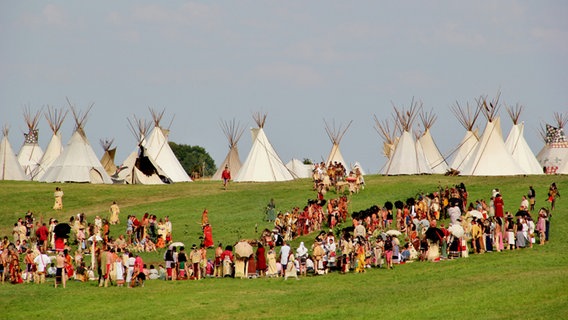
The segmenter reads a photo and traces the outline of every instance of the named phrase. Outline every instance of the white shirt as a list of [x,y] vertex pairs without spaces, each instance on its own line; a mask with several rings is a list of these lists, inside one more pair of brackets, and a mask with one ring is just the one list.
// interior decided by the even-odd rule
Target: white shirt
[[45,272],[46,268],[50,265],[51,261],[51,259],[45,254],[39,254],[34,260],[34,262],[37,266],[37,271],[40,272]]

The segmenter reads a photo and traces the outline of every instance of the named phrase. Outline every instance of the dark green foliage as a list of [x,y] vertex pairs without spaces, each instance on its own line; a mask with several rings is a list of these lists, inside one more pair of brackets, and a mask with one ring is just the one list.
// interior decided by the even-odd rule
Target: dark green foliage
[[173,142],[169,142],[170,147],[185,170],[190,176],[196,172],[201,176],[210,176],[214,174],[216,170],[216,166],[214,161],[208,153],[203,147],[180,144]]

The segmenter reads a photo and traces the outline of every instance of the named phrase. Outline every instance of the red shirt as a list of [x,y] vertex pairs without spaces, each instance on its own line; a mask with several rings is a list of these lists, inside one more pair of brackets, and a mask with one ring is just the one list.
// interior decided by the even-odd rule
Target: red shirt
[[41,227],[36,230],[36,235],[40,241],[45,241],[49,238],[48,237],[49,232],[46,226],[42,225]]
[[231,175],[229,170],[225,169],[222,173],[221,177],[223,178],[221,179],[225,179],[229,180],[231,179]]

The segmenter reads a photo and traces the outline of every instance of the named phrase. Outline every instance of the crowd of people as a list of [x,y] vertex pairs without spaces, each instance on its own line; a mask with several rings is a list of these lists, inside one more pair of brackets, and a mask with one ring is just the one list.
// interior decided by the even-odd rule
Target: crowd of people
[[[547,199],[550,209],[536,207],[536,193],[531,185],[519,204],[509,205],[513,210],[507,211],[500,189],[492,189],[488,202],[483,199],[469,200],[465,184],[442,188],[410,198],[373,206],[357,212],[349,212],[349,198],[342,193],[329,200],[323,199],[316,183],[318,198],[307,202],[303,208],[295,207],[285,212],[278,212],[274,199],[268,203],[266,219],[274,223],[273,230],[265,229],[258,239],[242,240],[231,245],[214,244],[207,209],[202,212],[201,223],[203,235],[199,244],[194,244],[187,253],[182,242],[173,242],[171,222],[167,216],[160,218],[146,212],[140,219],[130,214],[124,222],[126,231],[115,239],[110,236],[110,225],[120,225],[120,209],[115,201],[109,208],[109,221],[98,216],[90,223],[82,213],[73,216],[63,224],[52,218],[45,224],[41,217],[37,222],[32,212],[28,212],[14,224],[12,242],[6,235],[0,243],[0,280],[15,283],[29,282],[44,283],[47,277],[55,277],[55,286],[66,286],[67,278],[82,281],[97,280],[100,286],[143,286],[146,279],[178,280],[211,277],[233,277],[242,278],[271,277],[296,278],[308,275],[323,275],[330,272],[364,272],[371,267],[391,269],[396,265],[416,261],[437,261],[467,257],[471,254],[517,250],[548,242],[551,215],[560,194],[554,182],[549,189]],[[163,263],[147,266],[138,252],[153,252],[165,247]],[[312,244],[301,242],[296,249],[289,245],[295,238],[310,235],[316,235]],[[85,255],[91,255],[90,263],[85,262]],[[62,206],[61,199],[56,199],[57,204]],[[447,226],[441,221],[449,221]]]

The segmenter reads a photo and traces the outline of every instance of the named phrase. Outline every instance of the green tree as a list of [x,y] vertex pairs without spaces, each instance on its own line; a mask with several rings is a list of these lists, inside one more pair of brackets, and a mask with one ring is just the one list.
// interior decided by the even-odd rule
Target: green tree
[[208,153],[203,147],[180,144],[173,142],[169,142],[169,144],[176,157],[180,162],[185,171],[191,176],[193,172],[197,172],[201,176],[212,176],[216,171],[216,166],[214,161]]

